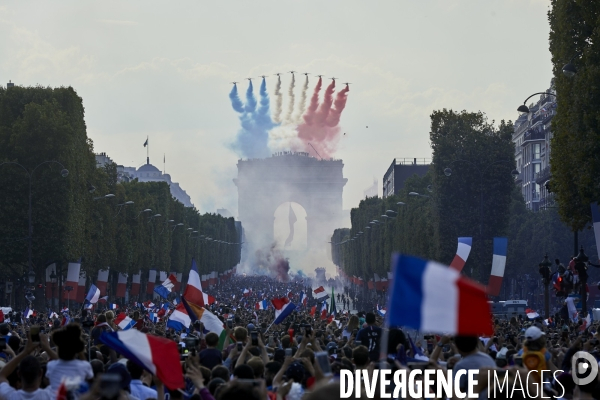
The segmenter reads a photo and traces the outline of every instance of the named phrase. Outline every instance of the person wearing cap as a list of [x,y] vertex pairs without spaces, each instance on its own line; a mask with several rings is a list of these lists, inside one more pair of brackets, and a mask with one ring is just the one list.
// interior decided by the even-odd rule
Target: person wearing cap
[[539,383],[541,380],[540,371],[549,369],[554,370],[556,369],[551,362],[551,354],[546,349],[546,338],[541,329],[536,326],[530,326],[525,332],[525,341],[523,345],[523,350],[522,354],[523,366],[527,368],[529,371],[533,371]]

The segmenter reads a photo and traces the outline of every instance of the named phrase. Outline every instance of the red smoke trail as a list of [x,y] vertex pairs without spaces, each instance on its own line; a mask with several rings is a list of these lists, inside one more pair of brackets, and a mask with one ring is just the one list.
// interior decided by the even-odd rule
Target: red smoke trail
[[333,95],[335,88],[335,80],[332,80],[331,84],[327,87],[322,104],[320,106],[315,119],[315,123],[320,124],[324,124],[331,109],[331,106],[333,102]]
[[319,105],[319,95],[322,85],[322,80],[320,77],[314,90],[313,94],[311,98],[310,104],[304,116],[304,119],[307,124],[311,124],[316,112]]
[[335,108],[331,110],[326,121],[326,125],[330,127],[334,127],[338,125],[340,120],[341,114],[345,107],[347,99],[347,94],[349,90],[348,84],[344,89],[338,92],[334,103]]
[[[349,88],[348,86],[339,92],[333,102],[333,94],[335,83],[333,82],[327,87],[323,102],[317,110],[316,101],[311,101],[311,106],[315,111],[312,112],[309,119],[305,114],[305,123],[298,126],[298,137],[303,141],[306,152],[313,153],[312,149],[308,143],[315,147],[320,156],[325,159],[331,157],[335,152],[339,138],[340,129],[338,126],[341,115],[345,107]],[[318,92],[314,92],[318,97]],[[315,95],[313,95],[313,100],[315,99]],[[331,107],[333,103],[335,108]]]

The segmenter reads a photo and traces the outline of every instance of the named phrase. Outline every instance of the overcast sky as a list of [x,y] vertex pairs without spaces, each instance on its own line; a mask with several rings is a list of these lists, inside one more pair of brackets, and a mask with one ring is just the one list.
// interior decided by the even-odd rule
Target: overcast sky
[[[205,1],[62,1],[57,2],[39,1],[4,1],[0,7],[0,82],[13,81],[20,85],[73,86],[83,99],[88,135],[93,139],[96,152],[106,152],[116,163],[135,167],[145,163],[144,141],[150,136],[150,161],[162,170],[163,153],[166,153],[166,171],[188,192],[197,208],[203,212],[225,207],[237,216],[237,190],[233,183],[238,157],[229,147],[240,125],[228,99],[231,81],[292,70],[337,77],[353,83],[340,124],[346,133],[335,156],[344,160],[344,173],[348,180],[344,194],[344,209],[357,206],[366,188],[377,178],[381,195],[381,178],[394,158],[432,157],[428,137],[431,111],[443,108],[485,112],[491,120],[516,119],[516,107],[530,94],[547,89],[552,76],[548,43],[548,0],[338,0],[316,1],[269,0]],[[272,94],[274,78],[267,81]],[[289,75],[284,77],[284,89],[289,81]]]

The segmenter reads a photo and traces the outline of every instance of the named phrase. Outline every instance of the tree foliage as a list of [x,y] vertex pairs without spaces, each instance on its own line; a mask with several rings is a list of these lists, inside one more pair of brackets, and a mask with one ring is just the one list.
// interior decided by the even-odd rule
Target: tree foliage
[[[598,94],[600,83],[600,3],[596,1],[552,0],[552,6],[549,12],[550,34],[550,49],[552,57],[557,97],[557,113],[552,122],[553,137],[551,141],[552,152],[551,157],[552,190],[555,194],[561,218],[574,230],[582,230],[591,219],[590,203],[600,198],[600,159],[598,155],[600,151],[600,98]],[[562,73],[562,67],[572,59],[577,69],[576,75],[570,79]]]
[[[188,272],[192,257],[197,258],[200,273],[222,272],[236,265],[240,258],[240,246],[204,241],[205,236],[231,243],[241,242],[233,219],[213,214],[200,215],[196,208],[187,208],[173,198],[166,182],[139,182],[117,183],[116,165],[110,164],[101,168],[96,167],[92,141],[87,137],[82,100],[72,88],[13,87],[0,90],[0,162],[18,162],[29,172],[42,162],[52,160],[60,162],[70,173],[65,179],[60,174],[62,167],[53,163],[41,165],[32,176],[33,266],[37,282],[44,283],[47,262],[57,262],[65,276],[67,262],[82,258],[82,267],[91,281],[95,281],[98,270],[110,267],[115,283],[118,272],[131,274],[152,269],[170,272]],[[0,250],[0,280],[21,279],[28,270],[28,205],[29,183],[28,173],[14,164],[5,164],[0,167]],[[90,184],[97,189],[93,194],[89,192]],[[113,198],[102,197],[107,193],[115,194]],[[147,280],[147,273],[141,277]]]

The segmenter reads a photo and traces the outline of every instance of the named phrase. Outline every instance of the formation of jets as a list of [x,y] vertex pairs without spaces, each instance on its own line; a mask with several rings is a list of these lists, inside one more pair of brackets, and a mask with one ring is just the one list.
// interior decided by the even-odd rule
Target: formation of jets
[[[267,75],[261,75],[260,78],[265,79],[269,76]],[[301,73],[307,77],[308,77],[310,73],[308,72]],[[298,72],[296,71],[288,71],[288,73],[294,74]],[[273,75],[280,77],[282,73],[276,73]],[[340,78],[334,77],[329,78],[332,79],[335,83],[335,80]],[[321,78],[325,75],[314,75],[317,77]],[[350,82],[346,82],[342,84],[348,85],[347,86],[351,84]],[[246,78],[247,80],[251,82],[253,78]],[[234,85],[235,85],[239,82],[230,82]]]

